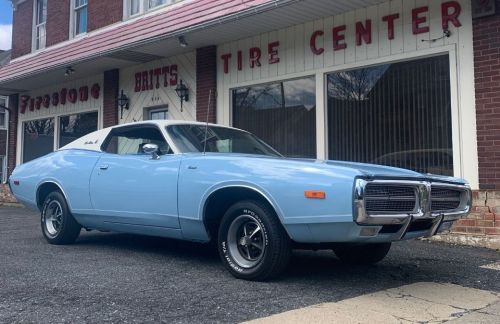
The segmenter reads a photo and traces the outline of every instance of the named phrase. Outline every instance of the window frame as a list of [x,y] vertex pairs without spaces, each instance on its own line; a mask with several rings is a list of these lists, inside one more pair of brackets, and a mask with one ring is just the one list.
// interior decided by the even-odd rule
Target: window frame
[[76,115],[95,113],[97,113],[97,124],[96,131],[100,129],[100,114],[98,109],[93,109],[95,110],[88,110],[71,113],[56,115],[52,118],[56,118],[55,127],[55,137],[56,135],[54,150],[57,150],[61,148],[60,138],[61,132],[61,118]]
[[[0,111],[0,114],[5,114],[4,125],[0,124],[0,130],[8,130],[9,120],[9,111],[5,109],[2,110],[4,111]],[[8,101],[8,97],[0,96],[0,100],[2,100],[5,102],[4,106],[8,108],[9,106]]]
[[[33,0],[33,10],[32,33],[32,52],[34,52],[42,50],[46,48],[46,43],[47,37],[46,28],[48,12],[47,8],[47,13],[45,17],[45,21],[42,23],[38,23],[38,5],[39,1],[45,1],[47,7],[48,5],[48,0]],[[38,30],[40,26],[44,26],[45,30],[45,34],[44,36],[45,38],[43,42],[43,46],[38,47]]]
[[[69,34],[71,39],[76,38],[82,37],[88,33],[88,23],[89,19],[88,14],[89,14],[88,9],[88,0],[85,1],[87,1],[85,5],[82,5],[78,7],[76,7],[76,1],[78,0],[71,0],[70,7],[70,15]],[[87,9],[87,27],[85,32],[76,33],[77,21],[77,11],[83,8],[86,7]]]
[[[217,123],[233,127],[233,105],[232,90],[243,87],[303,77],[311,75],[316,75],[316,123],[317,160],[328,160],[328,129],[326,123],[327,117],[326,113],[327,101],[326,93],[327,79],[327,74],[360,68],[374,66],[382,64],[402,62],[445,54],[449,55],[450,65],[452,124],[452,131],[454,171],[454,177],[469,178],[473,187],[478,187],[477,168],[474,161],[477,161],[477,154],[473,155],[471,162],[465,161],[466,148],[472,147],[470,141],[464,142],[464,134],[470,134],[470,128],[465,126],[462,115],[466,114],[464,110],[463,97],[459,95],[459,90],[463,90],[459,85],[460,76],[459,59],[455,43],[434,48],[430,48],[408,53],[400,53],[358,61],[351,61],[335,65],[327,65],[317,68],[309,67],[302,71],[276,75],[221,85],[222,103],[221,113],[217,115]],[[224,79],[233,79],[233,73],[247,73],[231,69]]]
[[153,120],[151,117],[152,112],[153,113],[160,112],[165,112],[167,116],[167,118],[161,120],[168,120],[168,117],[169,109],[168,105],[161,106],[155,107],[151,107],[145,108],[145,120]]
[[56,116],[49,116],[47,117],[42,117],[36,118],[20,121],[20,126],[22,127],[18,127],[21,135],[20,142],[21,146],[20,153],[20,163],[23,164],[28,162],[30,161],[24,162],[25,140],[25,124],[31,122],[40,120],[53,119],[53,137],[54,137],[53,141],[52,152],[56,151],[55,144],[58,134],[58,117]]
[[167,0],[167,2],[163,4],[162,4],[152,7],[149,6],[149,0],[139,0],[139,10],[136,14],[131,14],[131,1],[133,0],[124,0],[123,7],[123,16],[124,20],[129,19],[135,18],[142,15],[170,6],[182,1],[183,0]]
[[106,149],[115,134],[119,132],[125,132],[131,130],[145,128],[156,129],[161,135],[169,147],[169,153],[162,154],[161,156],[170,155],[176,154],[176,150],[172,144],[170,140],[164,131],[157,125],[153,123],[141,123],[143,124],[136,125],[118,126],[113,128],[108,134],[102,143],[100,147],[100,151],[105,154],[109,154],[115,156],[135,156],[133,155],[127,154],[111,153],[106,151]]

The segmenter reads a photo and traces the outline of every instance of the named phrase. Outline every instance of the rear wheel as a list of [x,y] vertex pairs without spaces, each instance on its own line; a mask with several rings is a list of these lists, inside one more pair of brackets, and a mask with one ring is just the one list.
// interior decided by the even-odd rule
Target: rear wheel
[[41,222],[42,232],[46,240],[51,244],[60,245],[73,243],[76,240],[80,233],[81,227],[76,221],[69,211],[65,198],[60,192],[56,191],[51,193],[46,197],[41,214]]
[[346,244],[340,245],[334,248],[334,252],[339,259],[344,262],[351,264],[373,264],[378,262],[385,258],[389,251],[392,243],[373,243],[371,244]]
[[223,217],[219,228],[218,245],[219,253],[223,263],[233,276],[241,279],[252,280],[266,280],[278,275],[287,267],[291,252],[290,239],[271,208],[257,201],[242,201],[229,208]]

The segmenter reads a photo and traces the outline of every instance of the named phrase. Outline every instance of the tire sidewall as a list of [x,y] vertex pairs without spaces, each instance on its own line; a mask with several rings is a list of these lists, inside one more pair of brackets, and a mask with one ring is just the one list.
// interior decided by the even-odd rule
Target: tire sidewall
[[[265,270],[270,249],[272,242],[269,238],[269,229],[270,227],[266,218],[268,213],[255,204],[250,202],[242,202],[235,205],[227,211],[222,220],[219,231],[218,244],[219,253],[225,266],[236,276],[242,278],[250,279],[257,276]],[[239,266],[231,254],[228,245],[228,230],[234,220],[240,215],[248,215],[254,217],[261,227],[264,240],[264,254],[258,264],[250,268],[244,268]]]
[[[58,192],[53,192],[48,195],[43,205],[41,215],[41,222],[42,232],[47,241],[51,243],[59,243],[62,237],[65,230],[66,225],[68,221],[68,210],[66,202],[63,196]],[[46,227],[45,221],[46,217],[47,209],[51,202],[56,201],[61,205],[62,213],[61,228],[55,235],[51,235],[48,231]]]

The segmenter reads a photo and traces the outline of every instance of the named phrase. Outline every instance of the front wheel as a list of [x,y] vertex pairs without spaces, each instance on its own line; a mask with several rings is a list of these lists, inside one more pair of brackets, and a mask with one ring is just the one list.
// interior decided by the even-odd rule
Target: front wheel
[[244,201],[235,204],[229,208],[223,217],[219,228],[218,245],[219,253],[223,263],[233,276],[247,280],[266,280],[278,275],[287,267],[291,252],[290,240],[273,210],[266,205],[256,201]]
[[339,259],[344,262],[351,264],[373,264],[378,262],[385,258],[389,251],[392,243],[373,243],[371,244],[346,244],[340,245],[334,248],[334,252]]
[[64,197],[61,193],[56,191],[49,194],[44,202],[41,214],[41,222],[42,232],[46,240],[51,244],[60,245],[73,243],[79,235],[81,230],[81,226],[76,221],[71,214]]

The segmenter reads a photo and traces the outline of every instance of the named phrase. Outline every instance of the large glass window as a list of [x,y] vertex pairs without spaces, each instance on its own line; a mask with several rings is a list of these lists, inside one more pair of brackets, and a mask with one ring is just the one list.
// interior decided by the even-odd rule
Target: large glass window
[[166,4],[172,2],[172,0],[148,0],[148,8],[152,8]]
[[87,16],[88,12],[87,8],[88,0],[74,0],[74,23],[75,25],[74,30],[74,34],[75,36],[80,34],[83,33],[87,32]]
[[41,49],[45,48],[46,42],[46,31],[47,9],[47,0],[37,0],[36,3],[35,24],[34,37],[34,44],[35,50]]
[[328,115],[328,127],[329,159],[336,160],[367,162],[411,169],[419,172],[452,175],[453,171],[451,104],[449,59],[447,55],[335,73],[327,75]]
[[233,90],[232,94],[233,110],[233,126],[253,133],[284,155],[290,157],[316,158],[316,112],[315,89],[315,76],[304,78],[241,88]]
[[158,8],[164,6],[172,4],[182,0],[128,0],[124,0],[124,6],[126,6],[126,15],[129,17],[144,13]]
[[47,119],[43,119],[25,122],[23,126],[24,130],[23,143],[23,162],[27,162],[52,152],[54,148],[54,118],[49,118]]
[[97,130],[98,126],[98,112],[91,112],[89,113],[76,114],[67,116],[63,116],[59,118],[60,129],[59,136],[59,147],[62,147],[81,137],[90,133]]

